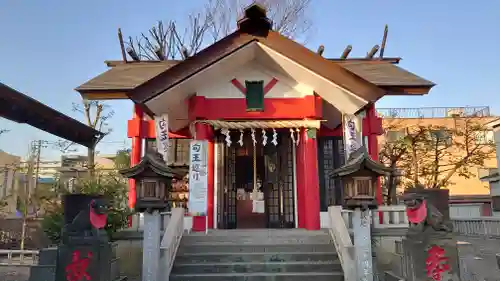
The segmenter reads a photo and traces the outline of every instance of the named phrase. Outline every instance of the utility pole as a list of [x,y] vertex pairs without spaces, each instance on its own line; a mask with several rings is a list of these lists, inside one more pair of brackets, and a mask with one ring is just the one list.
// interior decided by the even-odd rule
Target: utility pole
[[40,161],[42,145],[42,141],[40,140],[39,139],[37,143],[36,158],[36,166],[35,179],[35,183],[34,190],[37,190],[38,184],[39,181],[38,181],[40,165]]

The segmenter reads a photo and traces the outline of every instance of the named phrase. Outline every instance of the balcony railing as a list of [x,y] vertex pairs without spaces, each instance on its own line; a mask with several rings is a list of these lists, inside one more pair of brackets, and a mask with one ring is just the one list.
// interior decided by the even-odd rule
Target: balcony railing
[[378,108],[377,111],[379,117],[384,118],[434,118],[457,117],[457,116],[464,117],[490,117],[490,110],[489,106],[479,106],[475,107],[433,107],[411,108]]

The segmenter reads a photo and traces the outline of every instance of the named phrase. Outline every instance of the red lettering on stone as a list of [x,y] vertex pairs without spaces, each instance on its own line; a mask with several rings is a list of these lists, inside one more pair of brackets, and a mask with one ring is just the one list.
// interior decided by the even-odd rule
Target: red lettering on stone
[[80,281],[84,280],[91,281],[92,279],[90,275],[89,275],[87,271],[90,261],[92,257],[92,252],[88,252],[87,257],[81,259],[81,254],[79,250],[75,250],[72,254],[72,258],[70,263],[65,267],[66,277],[66,281]]
[[426,261],[426,265],[427,277],[431,278],[436,281],[441,281],[442,277],[442,273],[447,272],[451,269],[448,263],[448,259],[445,255],[445,250],[437,245],[433,245],[428,251],[428,255]]

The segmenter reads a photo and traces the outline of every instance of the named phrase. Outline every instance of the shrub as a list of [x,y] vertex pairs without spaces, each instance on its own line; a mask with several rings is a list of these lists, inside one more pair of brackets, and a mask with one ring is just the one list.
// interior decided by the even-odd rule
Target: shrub
[[[108,222],[105,229],[111,239],[112,234],[126,227],[128,223],[128,218],[132,213],[127,204],[127,198],[128,190],[126,181],[117,174],[110,174],[102,175],[90,180],[83,180],[75,184],[74,189],[76,192],[84,194],[102,195],[109,201],[110,205],[108,216]],[[64,225],[64,220],[63,207],[60,200],[54,200],[55,203],[50,210],[47,210],[42,222],[42,228],[49,239],[54,243],[59,243],[61,238],[61,232]],[[68,191],[62,191],[60,195],[64,194]]]

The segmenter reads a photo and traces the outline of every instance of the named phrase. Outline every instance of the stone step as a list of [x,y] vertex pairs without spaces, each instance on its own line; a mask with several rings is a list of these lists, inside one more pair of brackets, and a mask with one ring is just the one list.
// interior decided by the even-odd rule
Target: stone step
[[342,273],[338,272],[309,272],[305,273],[230,273],[198,274],[171,274],[169,281],[211,281],[215,280],[220,281],[296,281],[306,281],[310,280],[317,281],[343,281],[344,279]]
[[338,255],[334,252],[311,252],[289,253],[278,252],[254,253],[229,253],[197,253],[179,254],[176,256],[175,263],[181,264],[186,263],[215,263],[219,262],[223,263],[238,262],[279,262],[296,261],[300,262],[309,261],[338,261]]
[[203,232],[192,232],[189,234],[184,235],[187,236],[211,237],[215,237],[219,236],[226,237],[232,236],[245,237],[268,236],[269,237],[296,236],[304,237],[307,236],[316,236],[329,235],[328,230],[311,231],[303,229],[238,229],[234,230],[209,230],[207,233]]
[[195,274],[218,273],[256,273],[260,272],[273,273],[289,273],[312,272],[336,272],[342,269],[339,262],[330,261],[310,262],[301,262],[294,261],[290,262],[243,262],[221,263],[189,263],[175,264],[172,270],[172,274]]
[[265,236],[233,236],[229,237],[219,236],[183,236],[181,241],[181,245],[199,245],[212,243],[223,244],[331,244],[332,242],[331,238],[327,235],[315,236],[301,236],[296,235],[292,236],[269,237]]
[[260,239],[255,238],[243,239],[240,238],[228,240],[226,237],[226,241],[218,240],[193,240],[182,238],[180,245],[183,246],[211,245],[217,246],[232,245],[284,245],[309,244],[316,244],[329,245],[334,243],[328,238],[290,238],[285,237],[281,238],[276,238],[268,239],[264,238]]
[[249,245],[239,244],[219,245],[211,243],[210,244],[196,245],[182,245],[179,249],[178,256],[187,253],[246,253],[257,252],[261,253],[272,252],[286,253],[309,252],[321,252],[330,251],[335,254],[334,246],[330,244],[305,244],[275,245],[271,244],[267,245],[259,244],[251,244]]

